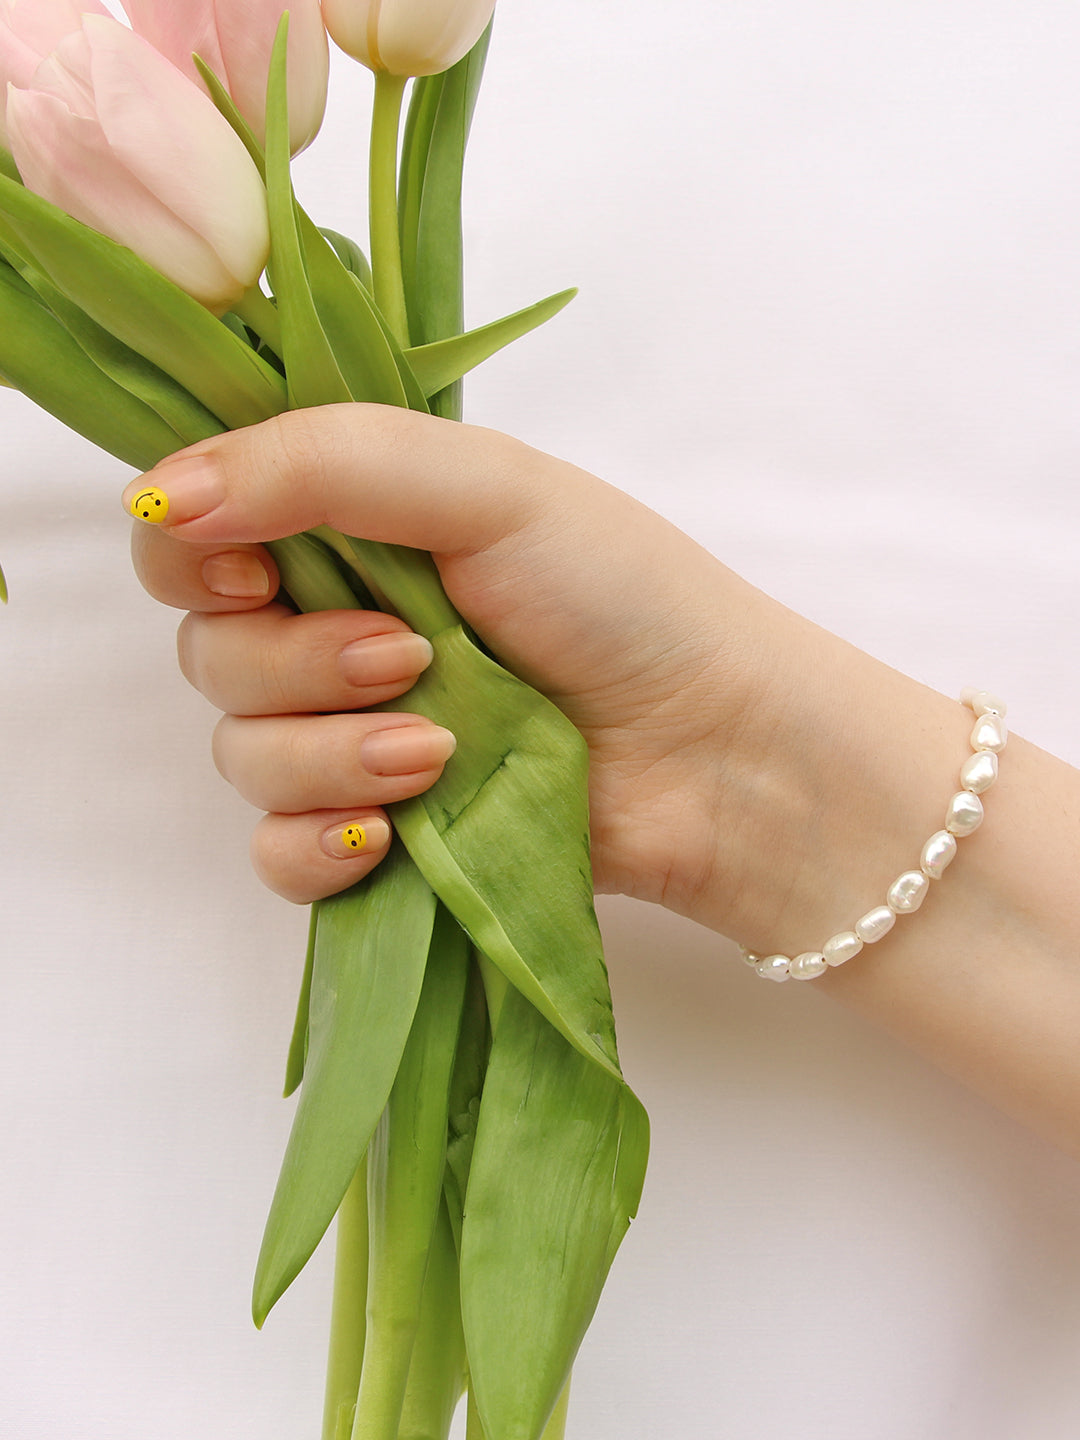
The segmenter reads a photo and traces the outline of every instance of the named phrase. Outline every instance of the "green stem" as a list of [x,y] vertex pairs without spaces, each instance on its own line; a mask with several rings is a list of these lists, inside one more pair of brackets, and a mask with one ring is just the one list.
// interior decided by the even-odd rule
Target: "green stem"
[[265,343],[276,354],[280,356],[282,352],[282,341],[279,315],[276,307],[256,283],[233,307],[233,312],[241,318]]
[[349,1435],[360,1381],[365,1339],[368,1255],[368,1228],[366,1164],[362,1161],[338,1211],[334,1286],[322,1436],[322,1440],[338,1440]]
[[402,349],[409,346],[409,329],[403,287],[397,197],[397,163],[400,117],[406,77],[376,72],[370,142],[369,185],[369,218],[371,263],[375,301]]

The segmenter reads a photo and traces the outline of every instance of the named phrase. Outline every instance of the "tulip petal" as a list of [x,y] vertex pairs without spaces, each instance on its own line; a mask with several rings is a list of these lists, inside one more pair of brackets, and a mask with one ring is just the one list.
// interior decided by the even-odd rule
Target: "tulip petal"
[[255,283],[263,268],[269,244],[264,186],[241,142],[205,93],[142,39],[115,22],[88,17],[84,26],[91,52],[91,70],[101,129],[115,157],[183,224],[204,239],[231,280],[231,297],[223,292],[218,309]]
[[289,10],[287,70],[290,152],[294,155],[311,143],[320,129],[325,109],[329,69],[329,48],[318,0],[292,0],[288,5],[281,0],[231,0],[217,5],[217,30],[226,68],[228,88],[239,110],[248,120],[261,142],[265,142],[265,117],[267,82],[276,29],[284,10]]
[[380,64],[393,74],[420,75],[439,73],[451,67],[467,53],[479,38],[491,18],[495,0],[382,0],[378,15],[378,48]]
[[218,38],[215,0],[140,0],[122,0],[123,8],[131,23],[132,29],[192,79],[197,78],[192,56],[197,53],[227,84],[227,69]]
[[[205,304],[237,288],[236,281],[207,242],[176,220],[114,156],[95,122],[72,115],[63,102],[50,95],[13,89],[9,92],[8,119],[13,153],[26,186],[87,225],[125,245],[137,233],[141,257]],[[87,175],[93,176],[92,186],[85,185]]]

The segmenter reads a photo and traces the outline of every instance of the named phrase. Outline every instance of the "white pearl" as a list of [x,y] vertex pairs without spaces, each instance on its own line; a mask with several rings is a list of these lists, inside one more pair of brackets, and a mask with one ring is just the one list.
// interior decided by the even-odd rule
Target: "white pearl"
[[977,720],[970,737],[971,748],[975,751],[989,751],[997,753],[1005,749],[1008,733],[1005,722],[998,714],[986,713]]
[[967,791],[958,791],[951,799],[946,814],[945,828],[955,836],[967,836],[977,829],[984,817],[983,805],[978,796]]
[[999,767],[997,755],[993,751],[984,750],[971,755],[963,764],[960,771],[961,788],[976,794],[982,794],[997,780]]
[[833,936],[823,945],[823,953],[827,964],[831,966],[840,965],[859,953],[863,947],[863,942],[854,931],[844,931]]
[[776,954],[760,960],[755,967],[758,975],[776,981],[786,981],[789,977],[790,959],[784,955]]
[[754,966],[764,957],[759,954],[748,949],[747,947],[740,945],[739,948],[742,958],[747,965]]
[[921,905],[929,890],[929,878],[920,870],[912,870],[903,873],[890,886],[887,896],[888,907],[899,915],[916,911]]
[[896,915],[887,905],[881,905],[870,910],[855,923],[854,930],[857,936],[866,943],[873,943],[881,939],[895,925]]
[[823,973],[827,967],[823,952],[804,952],[791,960],[789,970],[790,977],[802,980],[813,979]]
[[946,830],[940,830],[930,837],[923,847],[920,862],[923,871],[930,879],[938,879],[957,854],[957,844],[955,836]]
[[973,710],[978,716],[992,711],[1002,716],[1008,712],[1005,702],[991,692],[970,687],[965,687],[962,691],[960,696],[961,702]]

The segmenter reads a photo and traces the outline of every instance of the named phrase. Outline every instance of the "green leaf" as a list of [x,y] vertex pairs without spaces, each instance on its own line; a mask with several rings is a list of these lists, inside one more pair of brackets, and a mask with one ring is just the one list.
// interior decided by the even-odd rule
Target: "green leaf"
[[[463,305],[463,257],[461,215],[462,182],[465,151],[491,33],[490,24],[472,50],[443,76],[424,163],[419,210],[416,223],[415,257],[407,292],[412,294],[414,308],[409,317],[411,335],[420,345],[456,336],[464,330]],[[435,414],[461,419],[460,387],[456,383],[438,396],[432,407]]]
[[8,602],[9,596],[6,580],[1,566],[0,569],[0,601],[6,604]]
[[422,992],[388,1105],[370,1145],[368,1155],[369,1240],[366,1337],[353,1440],[377,1440],[397,1436],[420,1314],[430,1248],[440,1206],[446,1153],[448,1097],[461,1020],[470,951],[469,943],[446,908],[438,907]]
[[297,1007],[287,1058],[283,1094],[286,1099],[297,1090],[302,1082],[309,1045],[309,1024],[311,989],[313,976],[319,905],[317,901],[310,908],[308,939]]
[[287,408],[283,378],[206,309],[129,250],[76,221],[8,177],[0,176],[0,213],[39,268],[73,303],[105,330],[164,371],[231,428],[259,422]]
[[479,967],[474,958],[470,971],[447,1110],[447,1153],[443,1187],[455,1244],[460,1251],[461,1229],[477,1119],[491,1039],[485,993]]
[[282,335],[282,358],[285,362],[290,406],[295,408],[345,402],[353,398],[338,365],[314,303],[300,242],[295,202],[291,183],[286,85],[286,55],[288,12],[281,17],[272,56],[267,97],[267,140],[265,166],[271,238],[271,260]]
[[[368,292],[355,280],[313,222],[301,211],[297,217],[304,267],[316,315],[352,400],[405,407],[408,403],[398,358],[401,352],[391,338]],[[419,408],[427,409],[423,395],[418,393]]]
[[487,1071],[470,1174],[461,1250],[461,1297],[472,1390],[486,1434],[505,1440],[538,1440],[566,1384],[574,1357],[594,1312],[610,1265],[639,1203],[648,1152],[648,1123],[644,1110],[629,1089],[584,1059],[514,990],[509,991],[497,1026]]
[[88,357],[106,375],[134,397],[141,400],[158,414],[177,435],[177,448],[222,432],[227,426],[174,379],[100,326],[35,267],[14,257],[13,263],[44,305],[60,322]]
[[435,914],[435,898],[402,848],[396,844],[378,869],[378,885],[363,884],[320,903],[310,998],[308,1053],[304,1080],[264,1236],[254,1284],[253,1313],[258,1326],[304,1265],[331,1221],[357,1168],[389,1097],[419,998]]
[[17,167],[11,154],[4,148],[0,146],[0,174],[3,174],[17,183],[22,183]]
[[407,1388],[396,1440],[431,1440],[448,1435],[453,1414],[466,1384],[466,1360],[461,1318],[457,1253],[445,1199],[439,1210],[428,1259],[419,1324],[415,1338]]
[[11,267],[0,262],[0,371],[14,387],[86,438],[139,469],[146,469],[184,444],[182,438],[149,407],[105,375],[46,308],[28,284]]
[[501,349],[552,318],[577,295],[576,287],[560,292],[499,320],[457,336],[408,349],[403,354],[427,397],[450,385]]
[[349,237],[327,227],[319,227],[319,232],[330,245],[341,262],[354,278],[370,293],[372,277],[370,265],[366,256],[357,243]]

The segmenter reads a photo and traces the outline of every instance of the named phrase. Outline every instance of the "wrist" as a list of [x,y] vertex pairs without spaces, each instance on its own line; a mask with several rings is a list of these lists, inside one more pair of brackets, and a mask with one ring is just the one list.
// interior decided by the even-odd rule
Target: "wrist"
[[723,763],[701,771],[713,780],[698,796],[698,855],[669,881],[667,903],[758,952],[793,954],[816,949],[880,902],[899,873],[916,866],[924,840],[940,827],[971,726],[969,714],[957,703],[890,669],[834,636],[780,608],[768,630],[767,680],[752,691],[731,736],[713,738]]

